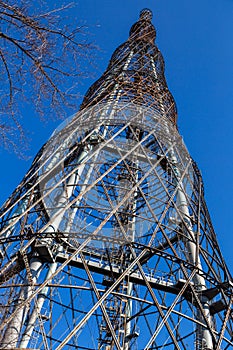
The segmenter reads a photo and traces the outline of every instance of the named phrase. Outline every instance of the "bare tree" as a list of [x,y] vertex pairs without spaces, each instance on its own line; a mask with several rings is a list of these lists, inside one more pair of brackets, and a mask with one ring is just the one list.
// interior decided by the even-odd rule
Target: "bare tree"
[[72,4],[67,4],[55,9],[47,7],[52,5],[48,2],[41,0],[9,0],[0,2],[0,21],[1,25],[0,34],[1,41],[0,50],[0,64],[1,74],[0,89],[1,93],[0,100],[0,145],[14,145],[16,141],[13,136],[14,132],[18,135],[23,135],[23,129],[20,122],[20,116],[23,112],[23,106],[32,101],[37,113],[47,118],[52,115],[61,116],[64,106],[71,106],[77,97],[77,84],[81,77],[85,74],[81,68],[82,62],[89,56],[88,54],[93,47],[85,41],[84,28],[70,21],[65,12],[70,10]]

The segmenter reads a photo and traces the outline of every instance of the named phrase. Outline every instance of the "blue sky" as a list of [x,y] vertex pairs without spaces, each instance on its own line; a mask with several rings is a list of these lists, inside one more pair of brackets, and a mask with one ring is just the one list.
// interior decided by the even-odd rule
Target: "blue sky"
[[[233,125],[232,117],[233,73],[233,49],[232,44],[233,22],[233,0],[198,0],[194,1],[184,0],[79,0],[75,11],[70,11],[70,21],[74,22],[78,19],[80,23],[88,25],[89,41],[93,41],[100,49],[95,53],[94,66],[87,67],[95,77],[89,78],[80,85],[80,93],[84,94],[90,84],[102,74],[114,49],[127,39],[130,26],[137,20],[140,10],[146,6],[154,12],[153,22],[157,30],[157,44],[164,57],[166,66],[166,76],[169,88],[175,98],[178,109],[178,124],[180,132],[192,156],[197,163],[203,176],[206,200],[222,251],[229,268],[233,273],[233,261],[231,252],[233,245],[233,207],[232,203],[233,193],[232,177],[233,171],[233,149],[232,145]],[[27,126],[29,137],[31,138],[30,161],[18,159],[16,155],[0,150],[1,167],[0,178],[1,185],[0,200],[2,203],[11,193],[21,180],[31,163],[34,156],[42,145],[48,138],[59,122],[50,122],[43,126],[36,117],[33,107],[29,108],[22,106],[23,124]],[[58,6],[62,1],[56,1]]]

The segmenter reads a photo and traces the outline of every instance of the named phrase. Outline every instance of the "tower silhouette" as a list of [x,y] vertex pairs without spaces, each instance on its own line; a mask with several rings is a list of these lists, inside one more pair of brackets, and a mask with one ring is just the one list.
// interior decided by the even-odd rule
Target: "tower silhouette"
[[131,28],[128,40],[116,49],[104,74],[87,91],[79,112],[64,122],[41,149],[23,180],[1,209],[1,259],[0,282],[1,304],[1,349],[29,348],[34,349],[100,349],[110,350],[175,349],[216,350],[230,349],[233,345],[232,298],[232,286],[231,277],[222,256],[205,202],[202,178],[197,166],[190,156],[177,129],[176,121],[177,117],[174,99],[168,89],[164,75],[164,62],[161,54],[155,44],[156,31],[151,22],[153,13],[145,8],[140,14],[140,18]]

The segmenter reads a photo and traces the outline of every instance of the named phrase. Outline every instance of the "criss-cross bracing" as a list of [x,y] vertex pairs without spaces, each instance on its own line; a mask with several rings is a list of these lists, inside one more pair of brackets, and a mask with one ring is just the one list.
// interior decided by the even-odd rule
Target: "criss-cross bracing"
[[164,75],[164,62],[161,54],[155,44],[156,31],[151,22],[152,14],[147,8],[140,12],[140,19],[131,27],[129,39],[115,51],[104,74],[88,91],[79,112],[62,124],[38,153],[28,173],[1,210],[1,264],[0,277],[1,311],[1,349],[27,348],[34,349],[100,349],[110,350],[175,349],[216,350],[231,349],[233,345],[232,302],[232,286],[231,277],[222,256],[204,199],[202,178],[196,164],[190,156],[177,129],[175,102],[167,87]]

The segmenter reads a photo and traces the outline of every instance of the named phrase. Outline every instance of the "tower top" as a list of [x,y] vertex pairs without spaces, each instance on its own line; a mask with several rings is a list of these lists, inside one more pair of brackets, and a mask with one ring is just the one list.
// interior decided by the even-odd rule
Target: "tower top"
[[141,10],[138,21],[132,25],[129,34],[129,38],[114,51],[108,66],[106,70],[100,78],[90,87],[85,96],[82,104],[81,109],[92,106],[98,103],[111,103],[115,101],[115,105],[132,103],[136,106],[143,106],[146,108],[152,108],[159,115],[169,120],[176,125],[177,115],[175,102],[168,88],[164,74],[164,61],[161,53],[155,44],[156,34],[155,28],[151,21],[152,19],[152,11],[146,8]]
[[147,8],[145,8],[141,10],[140,13],[140,19],[143,20],[151,21],[153,16],[153,14],[151,10]]
[[140,13],[139,20],[131,27],[130,32],[130,36],[129,40],[140,41],[138,40],[146,41],[152,44],[154,44],[154,43],[156,36],[156,31],[154,26],[151,22],[153,15],[151,10],[147,8],[140,10]]

